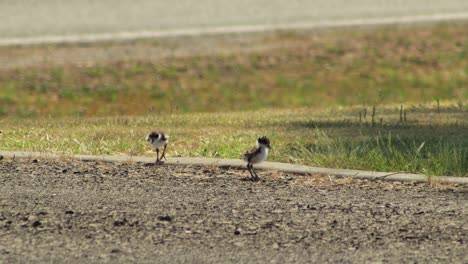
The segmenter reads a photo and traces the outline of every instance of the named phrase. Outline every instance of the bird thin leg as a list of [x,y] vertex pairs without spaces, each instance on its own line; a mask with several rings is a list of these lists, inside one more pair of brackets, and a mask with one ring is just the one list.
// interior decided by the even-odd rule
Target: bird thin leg
[[254,175],[252,173],[251,169],[250,164],[247,164],[247,168],[249,172],[251,177],[249,178],[253,179]]
[[257,178],[253,171],[253,165],[251,164],[249,164],[248,163],[247,168],[251,176],[251,178],[250,179],[254,181],[257,180],[258,176]]
[[155,162],[155,163],[159,163],[160,159],[159,158],[159,148],[156,148],[157,158]]
[[259,178],[255,171],[254,172],[253,165],[251,165],[251,170],[254,175],[254,180],[257,181],[259,180]]
[[166,148],[167,148],[167,144],[165,144],[164,147],[160,160],[162,160],[164,158],[166,160],[167,160],[165,156]]

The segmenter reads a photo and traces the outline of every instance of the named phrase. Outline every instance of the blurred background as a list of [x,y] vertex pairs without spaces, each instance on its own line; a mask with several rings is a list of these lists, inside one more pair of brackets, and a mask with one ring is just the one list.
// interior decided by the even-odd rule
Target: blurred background
[[356,0],[234,1],[148,1],[62,1],[52,0],[38,1],[1,1],[0,6],[2,21],[0,25],[0,115],[21,117],[50,116],[141,115],[152,111],[169,112],[244,110],[271,107],[323,107],[329,105],[346,105],[427,101],[438,99],[466,99],[466,25],[463,21],[468,18],[468,2],[460,0],[439,1],[435,0],[389,1]]

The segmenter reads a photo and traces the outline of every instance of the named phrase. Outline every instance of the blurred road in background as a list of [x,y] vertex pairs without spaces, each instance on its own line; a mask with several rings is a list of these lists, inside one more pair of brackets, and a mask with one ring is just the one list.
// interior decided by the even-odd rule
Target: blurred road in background
[[390,1],[380,0],[288,0],[197,0],[160,1],[140,0],[102,0],[98,1],[86,0],[70,0],[66,1],[56,0],[29,0],[17,1],[0,1],[0,45],[71,42],[84,38],[88,41],[110,39],[121,39],[178,35],[191,35],[201,33],[234,32],[246,32],[266,30],[278,28],[301,28],[352,24],[393,23],[398,22],[442,20],[451,19],[468,19],[468,0],[394,0]]

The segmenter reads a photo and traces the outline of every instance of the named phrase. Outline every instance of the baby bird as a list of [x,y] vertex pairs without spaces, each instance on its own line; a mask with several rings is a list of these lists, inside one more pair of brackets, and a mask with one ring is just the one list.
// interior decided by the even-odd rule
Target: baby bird
[[255,164],[259,163],[263,161],[267,158],[269,149],[271,148],[270,144],[270,140],[266,137],[264,136],[257,139],[256,146],[250,150],[246,151],[243,156],[243,160],[244,160],[248,163],[247,166],[248,171],[250,172],[251,178],[254,181],[258,181],[259,179],[258,175],[255,172],[253,168],[253,164]]
[[[169,140],[169,136],[164,134],[163,132],[159,132],[153,131],[148,135],[146,139],[151,145],[155,147],[155,150],[157,154],[157,158],[155,162],[156,164],[160,164],[163,163],[162,158],[166,159],[165,154],[167,146]],[[162,153],[160,158],[159,156],[159,147],[164,146],[163,152]]]

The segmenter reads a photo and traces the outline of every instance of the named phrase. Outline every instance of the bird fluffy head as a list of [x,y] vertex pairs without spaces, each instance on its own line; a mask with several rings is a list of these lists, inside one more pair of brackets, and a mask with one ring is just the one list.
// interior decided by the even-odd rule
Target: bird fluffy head
[[268,148],[271,148],[270,144],[270,140],[265,136],[258,138],[257,142],[259,146],[263,146],[262,145]]

